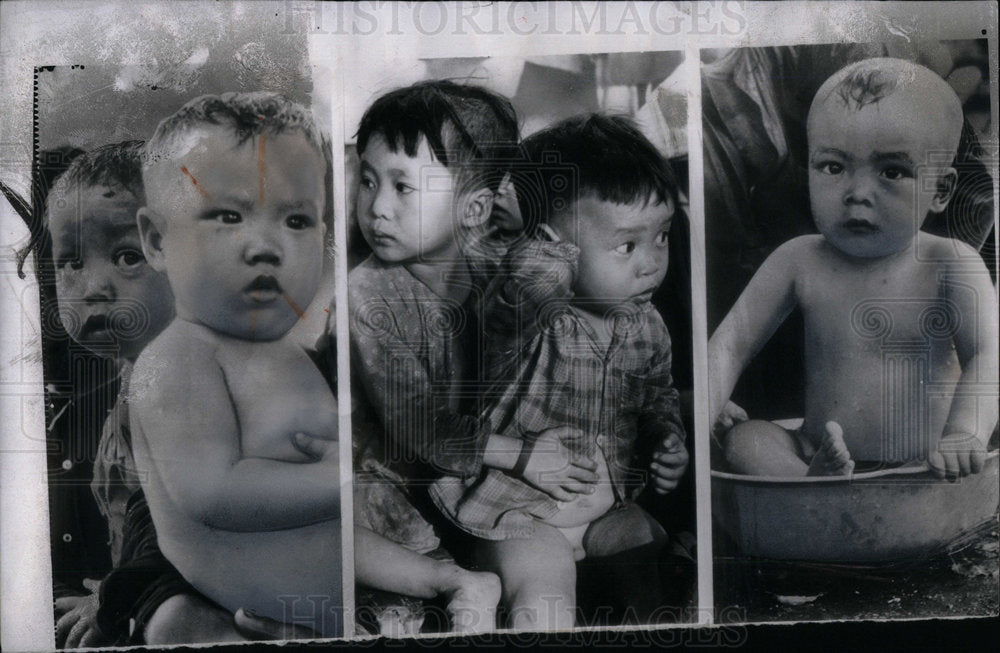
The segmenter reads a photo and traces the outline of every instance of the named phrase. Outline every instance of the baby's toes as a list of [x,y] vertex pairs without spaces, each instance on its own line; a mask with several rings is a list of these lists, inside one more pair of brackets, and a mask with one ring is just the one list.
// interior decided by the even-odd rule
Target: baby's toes
[[496,619],[496,609],[501,593],[500,579],[495,574],[488,572],[466,572],[460,581],[460,586],[451,596],[447,609],[451,617],[454,631],[467,634],[492,631],[495,627]]

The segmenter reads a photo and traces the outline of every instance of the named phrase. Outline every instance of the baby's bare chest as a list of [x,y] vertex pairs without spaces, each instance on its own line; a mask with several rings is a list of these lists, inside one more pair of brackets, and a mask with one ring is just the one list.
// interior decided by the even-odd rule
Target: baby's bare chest
[[956,305],[945,296],[939,276],[933,266],[911,266],[890,274],[821,274],[798,285],[798,302],[805,318],[807,343],[836,347],[841,354],[850,351],[880,353],[887,347],[950,348],[954,334],[960,325],[962,317]]
[[320,437],[333,437],[336,433],[337,422],[336,401],[324,378],[305,352],[290,343],[267,343],[241,344],[218,354],[239,422],[242,449],[245,456],[266,457],[282,460],[300,461],[305,457],[291,444],[294,433],[301,432]]

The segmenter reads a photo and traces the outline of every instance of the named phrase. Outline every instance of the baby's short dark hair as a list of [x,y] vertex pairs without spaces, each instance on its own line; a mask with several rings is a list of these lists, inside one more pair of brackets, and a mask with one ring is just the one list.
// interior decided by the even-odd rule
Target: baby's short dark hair
[[513,176],[519,204],[526,228],[530,228],[570,209],[581,198],[592,195],[603,201],[621,204],[673,201],[676,207],[678,199],[678,184],[668,161],[627,117],[594,113],[571,117],[534,134],[523,141],[523,151],[528,165]]
[[71,185],[82,186],[118,186],[132,193],[140,201],[144,199],[144,194],[141,173],[141,165],[145,142],[140,140],[131,140],[102,146],[89,151],[75,158],[68,167],[56,180],[53,189],[66,188]]
[[204,95],[192,99],[173,114],[161,121],[146,147],[143,167],[145,171],[160,162],[172,160],[176,141],[191,130],[206,126],[220,126],[229,129],[239,145],[261,134],[276,135],[292,132],[301,133],[309,144],[314,147],[323,159],[327,192],[323,218],[328,227],[332,226],[333,213],[332,188],[332,156],[328,140],[317,127],[309,110],[300,104],[274,92],[230,92],[217,95]]
[[[140,204],[146,201],[141,173],[142,161],[145,142],[138,140],[131,140],[102,146],[84,153],[74,158],[67,168],[54,182],[50,195],[54,197],[58,194],[63,195],[75,188],[85,187],[108,186],[113,193],[117,188],[133,194]],[[47,223],[49,207],[47,205],[46,218]]]
[[394,153],[401,144],[407,156],[415,156],[422,136],[437,160],[455,175],[461,190],[473,190],[484,187],[496,191],[509,168],[511,157],[516,153],[519,131],[515,110],[508,99],[483,87],[440,80],[423,82],[392,91],[378,98],[364,113],[357,132],[357,152],[362,155],[373,135],[381,133]]
[[217,95],[202,95],[188,102],[177,111],[160,122],[147,146],[147,158],[144,163],[147,167],[171,158],[171,147],[178,137],[196,128],[213,125],[228,128],[239,144],[261,134],[276,135],[291,131],[299,131],[324,158],[328,157],[325,139],[316,127],[309,110],[277,93],[268,92],[230,93]]

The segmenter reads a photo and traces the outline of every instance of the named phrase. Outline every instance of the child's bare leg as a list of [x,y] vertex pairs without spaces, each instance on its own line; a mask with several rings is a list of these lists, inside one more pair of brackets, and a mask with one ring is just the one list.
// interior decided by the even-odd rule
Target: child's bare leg
[[484,567],[495,571],[501,577],[503,602],[510,612],[508,627],[530,630],[553,630],[571,628],[575,623],[576,599],[576,568],[573,546],[557,528],[537,521],[531,538],[496,541],[481,541],[476,551]]
[[453,622],[453,630],[464,633],[489,631],[495,628],[496,607],[500,597],[500,582],[495,574],[488,572],[472,572],[452,563],[433,559],[409,550],[365,528],[355,527],[355,573],[357,581],[373,588],[421,598],[433,598],[440,595],[449,597],[448,610]]
[[736,425],[728,433],[725,440],[724,449],[725,460],[729,471],[741,474],[765,476],[805,476],[809,471],[809,466],[800,456],[798,444],[793,434],[771,422],[758,420],[750,420]]
[[230,642],[246,640],[235,628],[232,614],[197,596],[189,594],[179,594],[166,599],[155,611],[146,624],[143,634],[146,644],[153,646],[177,644]]
[[850,474],[854,467],[854,462],[851,458],[843,438],[843,431],[837,422],[830,421],[825,424],[824,432],[819,446],[811,461],[808,470],[808,475],[826,475],[833,476]]

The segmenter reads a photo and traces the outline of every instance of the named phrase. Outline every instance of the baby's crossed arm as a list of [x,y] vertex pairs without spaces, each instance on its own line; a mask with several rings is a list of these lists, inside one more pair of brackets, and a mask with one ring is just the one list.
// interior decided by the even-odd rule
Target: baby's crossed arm
[[[170,363],[144,373],[137,366],[133,416],[134,426],[148,449],[150,470],[158,477],[174,506],[188,517],[220,530],[250,532],[294,528],[339,517],[339,464],[335,454],[320,461],[302,464],[269,459],[244,457],[241,446],[240,429],[223,371],[213,358],[187,353]],[[156,380],[143,385],[141,376]]]

